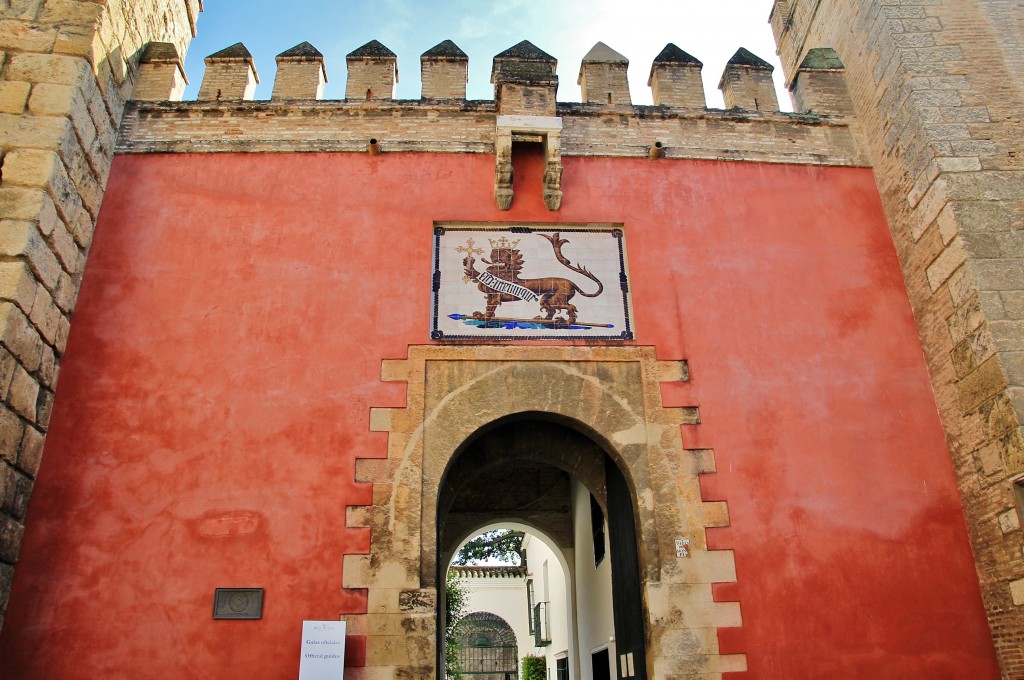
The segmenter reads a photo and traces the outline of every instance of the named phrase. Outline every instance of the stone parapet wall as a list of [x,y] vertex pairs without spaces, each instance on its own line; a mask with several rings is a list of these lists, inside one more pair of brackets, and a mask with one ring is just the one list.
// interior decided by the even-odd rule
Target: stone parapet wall
[[0,7],[0,258],[0,628],[19,554],[26,512],[40,462],[60,366],[81,279],[114,150],[114,141],[126,101],[131,97],[140,53],[149,40],[172,42],[183,55],[192,35],[201,0],[80,2],[71,0],[10,0]]
[[[349,102],[304,100],[283,102],[210,103],[190,102],[135,102],[130,105],[117,144],[118,153],[191,152],[310,152],[333,151],[365,152],[369,138],[379,139],[382,151],[494,153],[496,108],[492,101],[448,101],[444,102],[396,101]],[[867,166],[867,159],[858,149],[848,122],[838,117],[778,113],[680,109],[666,107],[559,104],[557,111],[563,122],[561,153],[565,156],[647,156],[652,143],[661,140],[666,157],[856,166]]]
[[945,2],[922,0],[855,2],[851,0],[777,0],[771,19],[788,81],[793,82],[797,66],[810,48],[831,47],[843,62],[865,149],[871,157],[919,328],[964,505],[987,611],[1004,678],[1024,678],[1024,566],[1019,511],[1015,506],[1014,483],[1024,472],[1024,306],[1024,242],[1019,235],[1024,222],[1024,181],[1020,111],[1024,103],[1019,80],[1011,74],[1021,73],[1021,9],[1006,3]]

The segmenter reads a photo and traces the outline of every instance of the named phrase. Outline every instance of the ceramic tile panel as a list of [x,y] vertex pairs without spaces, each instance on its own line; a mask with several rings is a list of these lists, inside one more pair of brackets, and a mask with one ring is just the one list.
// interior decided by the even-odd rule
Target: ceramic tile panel
[[458,224],[435,225],[432,322],[431,337],[437,340],[563,340],[568,339],[633,340],[626,266],[625,234],[622,225],[554,224]]

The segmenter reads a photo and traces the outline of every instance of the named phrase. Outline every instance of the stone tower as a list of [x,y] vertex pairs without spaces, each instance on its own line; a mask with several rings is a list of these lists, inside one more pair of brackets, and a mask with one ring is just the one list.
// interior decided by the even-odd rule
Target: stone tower
[[[920,333],[963,502],[993,636],[1005,677],[1024,678],[1024,567],[1020,523],[1024,491],[1024,352],[1024,253],[1024,159],[1019,112],[1024,105],[1021,6],[986,2],[821,2],[817,0],[776,0],[770,19],[790,88],[798,92],[802,79],[844,69],[863,148],[870,154]],[[820,48],[831,48],[836,58],[822,63]]]

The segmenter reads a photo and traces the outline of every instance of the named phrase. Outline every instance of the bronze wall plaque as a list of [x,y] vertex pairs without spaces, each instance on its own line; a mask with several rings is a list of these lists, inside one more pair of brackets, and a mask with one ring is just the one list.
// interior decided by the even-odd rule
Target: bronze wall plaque
[[264,588],[216,588],[214,601],[213,614],[213,619],[262,619]]

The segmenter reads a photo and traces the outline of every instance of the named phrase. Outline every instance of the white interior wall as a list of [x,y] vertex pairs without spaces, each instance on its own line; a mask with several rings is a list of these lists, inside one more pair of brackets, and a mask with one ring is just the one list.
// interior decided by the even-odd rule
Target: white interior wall
[[[605,558],[595,568],[591,521],[590,493],[586,487],[573,479],[572,493],[575,553],[575,575],[580,667],[580,679],[588,680],[592,679],[591,653],[605,646],[609,647],[609,659],[617,659],[614,646],[614,627],[609,549],[606,524],[605,539]],[[611,677],[616,677],[613,668]]]

